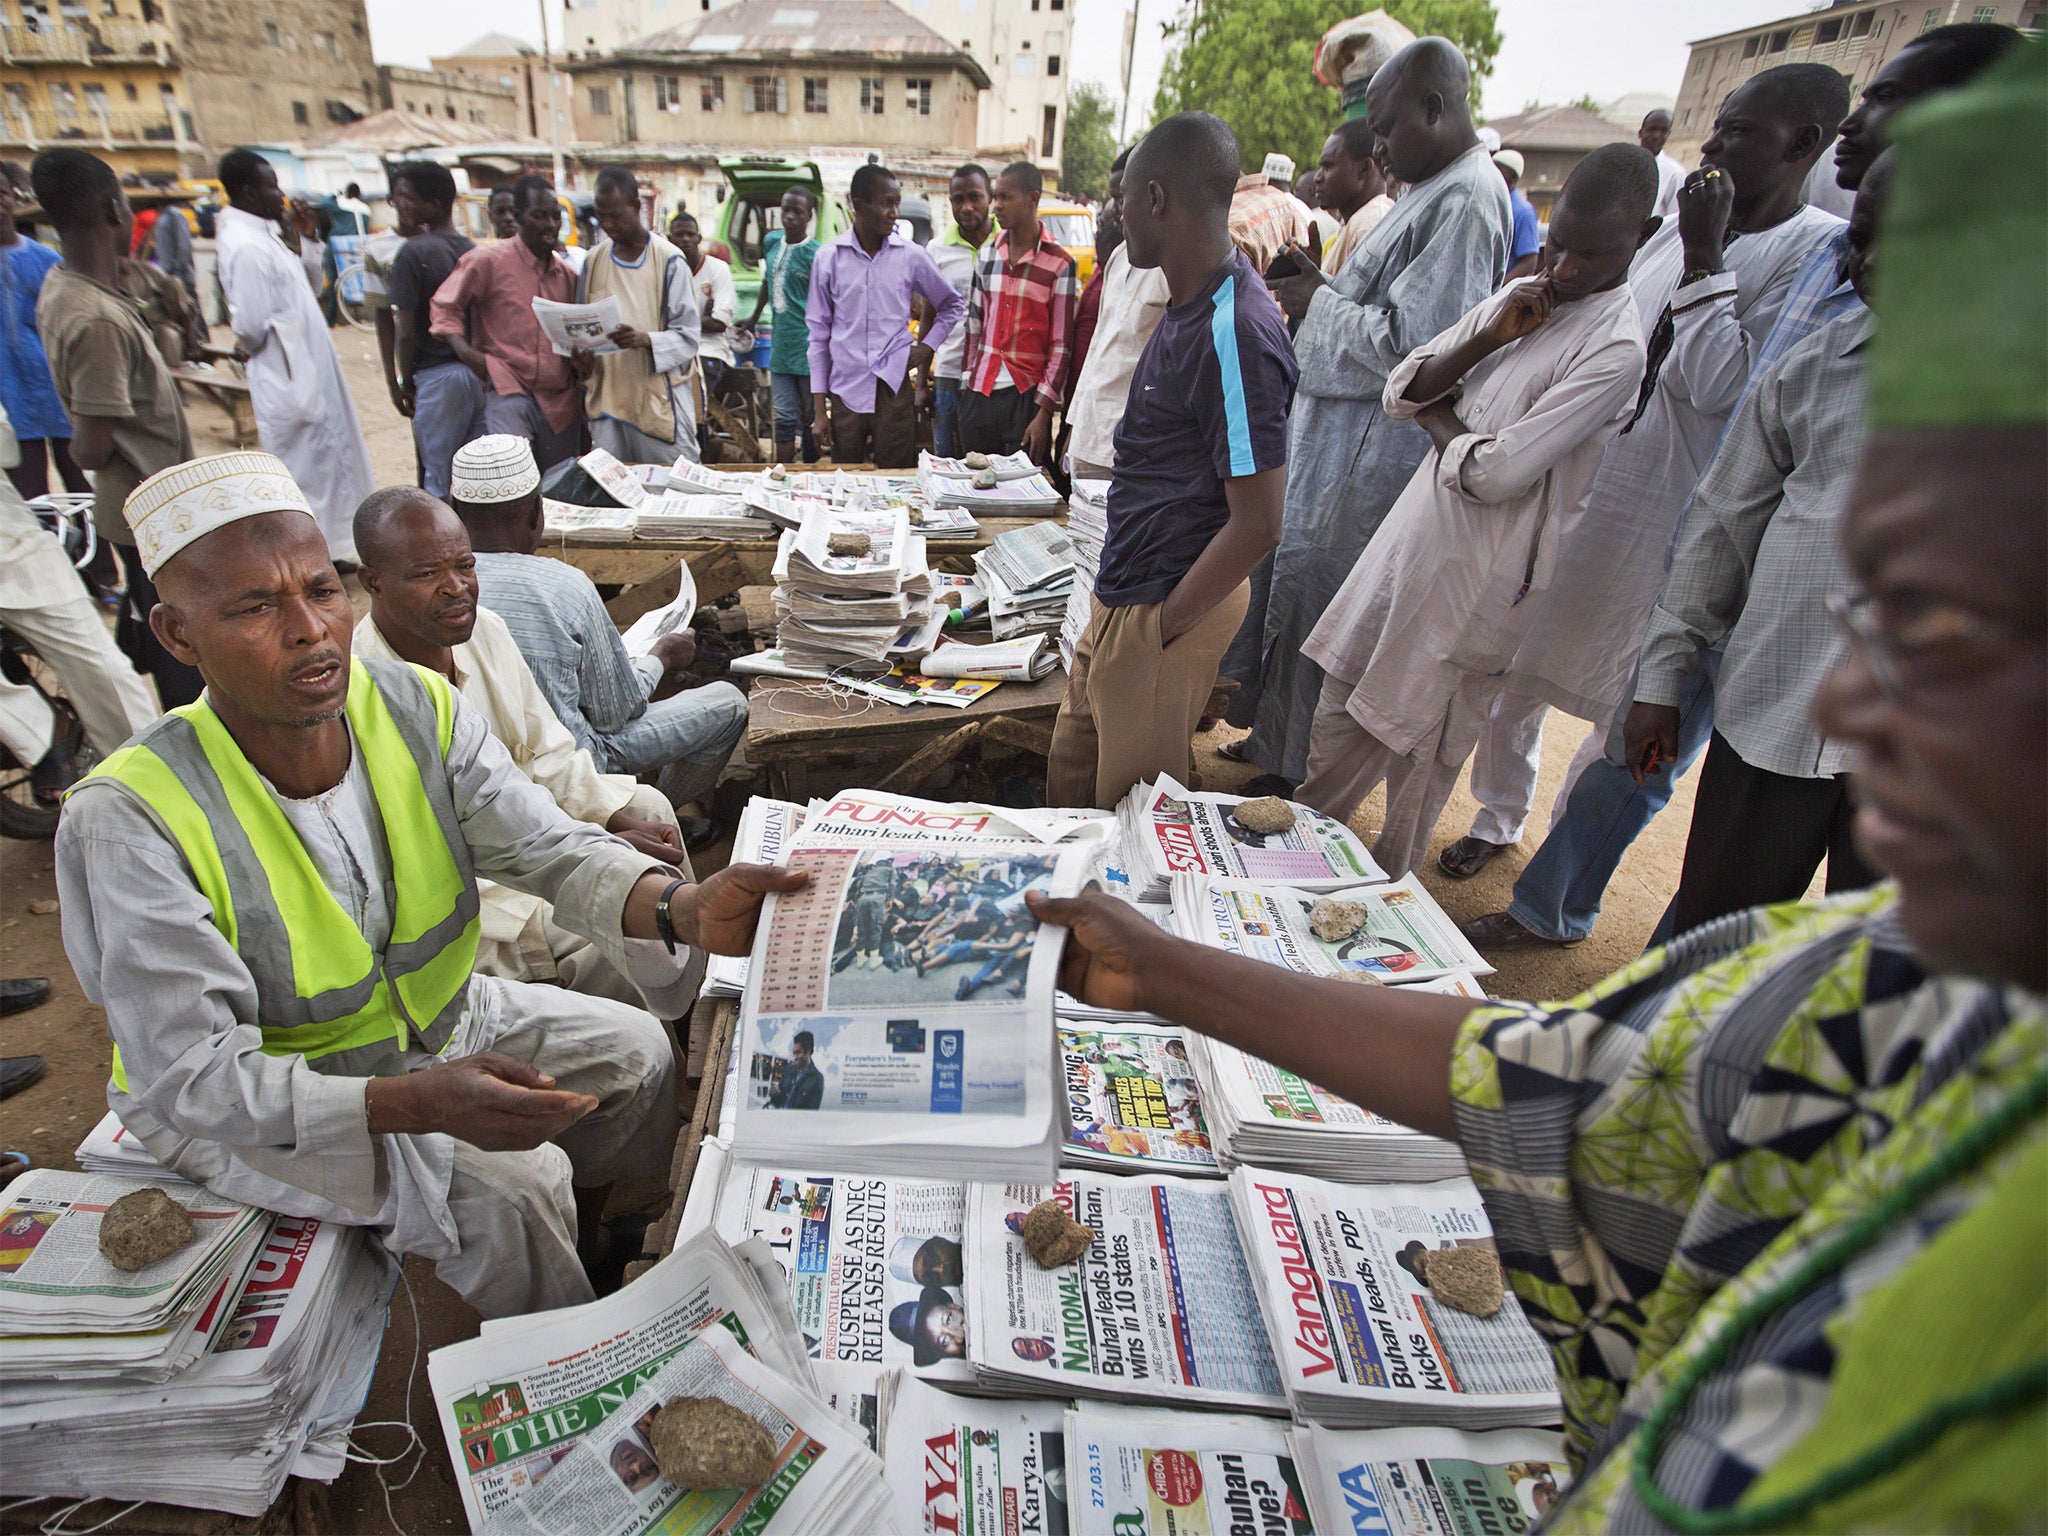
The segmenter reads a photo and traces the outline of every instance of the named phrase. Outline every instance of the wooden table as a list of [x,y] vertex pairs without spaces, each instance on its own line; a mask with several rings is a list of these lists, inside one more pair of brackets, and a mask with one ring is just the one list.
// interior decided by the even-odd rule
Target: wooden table
[[1057,671],[1034,683],[1007,682],[963,709],[931,705],[898,705],[793,679],[761,678],[751,688],[745,750],[749,762],[766,767],[774,796],[803,803],[813,794],[812,771],[831,762],[864,757],[894,759],[894,765],[878,772],[871,766],[847,773],[847,781],[890,792],[913,794],[925,778],[977,741],[989,741],[1044,754],[1049,750],[1054,719],[1066,689],[1066,673]]

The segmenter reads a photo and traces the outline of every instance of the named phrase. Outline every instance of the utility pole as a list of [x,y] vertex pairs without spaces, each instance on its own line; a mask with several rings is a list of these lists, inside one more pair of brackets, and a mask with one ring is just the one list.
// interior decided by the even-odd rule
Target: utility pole
[[1139,10],[1143,0],[1132,0],[1132,9],[1126,13],[1122,53],[1121,86],[1122,97],[1118,120],[1117,141],[1120,147],[1125,142],[1130,104],[1130,96]]
[[548,87],[549,140],[552,151],[553,184],[558,191],[565,190],[564,171],[556,74],[552,61],[548,28],[548,0],[537,0],[540,18],[543,61]]

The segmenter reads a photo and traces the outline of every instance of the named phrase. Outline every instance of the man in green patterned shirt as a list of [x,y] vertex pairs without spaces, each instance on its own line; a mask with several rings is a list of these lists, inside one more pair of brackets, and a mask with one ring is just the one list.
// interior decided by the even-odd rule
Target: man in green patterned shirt
[[2016,1530],[2048,1527],[2048,1018],[2048,492],[2048,244],[2048,49],[2028,44],[1970,89],[1919,107],[1897,129],[1898,179],[1877,259],[1886,322],[1871,363],[1869,441],[1842,530],[1857,597],[1838,605],[1848,653],[1813,701],[1822,728],[1856,746],[1859,846],[1893,881],[1870,892],[1738,913],[1699,927],[1566,1004],[1483,1002],[1316,980],[1175,940],[1107,896],[1032,903],[1041,918],[1071,927],[1062,985],[1092,1005],[1161,1013],[1285,1066],[1381,1114],[1463,1145],[1521,1308],[1552,1345],[1578,1479],[1545,1528],[1571,1531]]

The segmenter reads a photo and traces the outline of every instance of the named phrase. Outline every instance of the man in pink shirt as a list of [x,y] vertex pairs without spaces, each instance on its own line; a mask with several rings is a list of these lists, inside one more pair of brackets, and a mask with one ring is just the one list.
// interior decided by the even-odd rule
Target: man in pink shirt
[[480,246],[466,255],[432,297],[430,333],[447,338],[451,351],[485,383],[485,432],[526,438],[542,471],[578,452],[583,414],[579,386],[566,358],[555,354],[531,308],[534,297],[566,303],[576,300],[576,277],[557,252],[561,214],[552,185],[543,176],[527,175],[512,184],[517,238]]

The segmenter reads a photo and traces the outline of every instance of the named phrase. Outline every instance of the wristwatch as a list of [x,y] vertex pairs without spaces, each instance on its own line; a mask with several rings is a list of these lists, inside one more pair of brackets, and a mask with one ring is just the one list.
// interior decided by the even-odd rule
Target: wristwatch
[[657,900],[654,909],[654,918],[657,932],[671,955],[676,955],[679,943],[673,924],[671,912],[671,903],[677,892],[691,882],[679,878],[671,881]]

